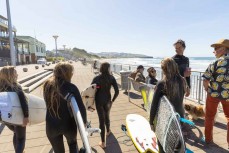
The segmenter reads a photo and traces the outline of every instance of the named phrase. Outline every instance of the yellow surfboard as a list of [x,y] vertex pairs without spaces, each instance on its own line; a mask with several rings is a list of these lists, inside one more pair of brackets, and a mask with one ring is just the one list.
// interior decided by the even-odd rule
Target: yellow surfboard
[[126,124],[127,130],[129,134],[131,139],[139,153],[159,153],[159,149],[156,136],[154,132],[152,131],[149,123],[145,118],[140,115],[136,114],[128,114],[126,118]]

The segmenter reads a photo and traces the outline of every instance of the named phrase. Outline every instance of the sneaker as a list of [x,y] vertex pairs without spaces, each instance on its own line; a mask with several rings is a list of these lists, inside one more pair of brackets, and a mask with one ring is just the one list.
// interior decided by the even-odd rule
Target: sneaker
[[203,137],[201,138],[201,142],[202,142],[206,144],[212,144],[213,142],[213,140],[209,141],[211,142],[206,142],[206,141],[205,137]]

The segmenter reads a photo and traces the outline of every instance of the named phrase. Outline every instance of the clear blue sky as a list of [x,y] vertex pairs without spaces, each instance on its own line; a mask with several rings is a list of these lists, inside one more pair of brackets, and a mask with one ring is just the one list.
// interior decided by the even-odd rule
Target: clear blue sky
[[[229,0],[151,0],[35,0],[10,0],[12,21],[13,25],[17,27],[17,35],[27,35],[34,36],[34,29],[36,34],[37,39],[45,43],[48,50],[55,48],[55,44],[52,35],[56,34],[59,35],[58,42],[58,48],[63,48],[64,43],[68,47],[75,47],[84,49],[90,52],[119,52],[138,53],[157,57],[172,56],[174,53],[173,43],[180,38],[185,40],[187,47],[185,51],[185,55],[190,56],[213,56],[210,44],[222,38],[229,38]],[[6,16],[5,0],[0,0],[0,14]]]

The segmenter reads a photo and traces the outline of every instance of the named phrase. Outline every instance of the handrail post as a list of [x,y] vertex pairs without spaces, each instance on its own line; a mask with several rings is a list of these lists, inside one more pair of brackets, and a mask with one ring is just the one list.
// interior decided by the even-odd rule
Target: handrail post
[[199,74],[199,84],[198,97],[198,103],[200,104],[201,99],[200,101],[201,95],[201,71]]
[[128,82],[127,80],[128,86],[128,99],[130,103],[130,92],[129,94],[130,90],[129,85],[130,87],[129,79],[130,81],[129,77],[127,78]]

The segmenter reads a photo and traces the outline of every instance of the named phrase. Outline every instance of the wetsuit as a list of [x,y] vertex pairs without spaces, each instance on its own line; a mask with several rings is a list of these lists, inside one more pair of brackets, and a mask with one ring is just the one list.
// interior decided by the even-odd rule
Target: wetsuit
[[[19,126],[5,123],[5,124],[10,130],[14,132],[13,141],[14,148],[16,153],[22,153],[24,149],[25,145],[26,137],[26,127]],[[24,92],[22,90],[21,86],[18,86],[18,90],[17,91],[14,89],[10,87],[7,88],[5,92],[16,92],[18,95],[20,102],[22,110],[24,117],[25,118],[29,117],[28,104],[28,103],[25,96]]]
[[[184,72],[185,72],[187,67],[189,67],[189,58],[183,55],[176,55],[172,57],[174,59],[178,66],[179,71],[181,76],[184,77]],[[187,83],[189,88],[191,88],[190,79],[190,75],[189,77],[185,77]]]
[[149,84],[156,85],[158,81],[156,78],[149,75],[149,76],[146,77],[146,84]]
[[[154,93],[153,99],[151,107],[150,116],[150,124],[153,125],[153,121],[156,115],[157,110],[158,110],[160,98],[164,95],[166,96],[166,90],[164,84],[165,86],[165,81],[161,80],[163,81],[159,81],[156,87],[156,89]],[[184,92],[183,82],[180,82],[179,85],[179,89],[180,94],[178,94],[170,99],[169,100],[172,105],[177,113],[182,117],[184,117],[184,113],[183,102],[185,91]],[[179,80],[181,81],[183,80]]]
[[[65,152],[63,140],[63,135],[65,136],[69,147],[69,151],[70,153],[74,153],[78,152],[78,148],[76,139],[77,137],[77,128],[76,123],[73,116],[71,115],[70,110],[71,110],[69,106],[67,101],[63,99],[67,94],[68,93],[72,93],[74,96],[76,100],[84,123],[86,124],[87,120],[86,119],[86,110],[81,98],[78,88],[73,84],[69,82],[64,81],[60,81],[60,94],[62,95],[60,98],[60,105],[58,110],[59,116],[60,118],[56,117],[50,109],[47,109],[46,120],[46,133],[55,153],[63,153]],[[48,106],[50,102],[45,99],[46,105]]]
[[[109,114],[110,116],[110,111],[112,104],[118,96],[119,92],[117,83],[115,79],[112,75],[106,76],[107,79],[108,77],[108,84],[106,87],[104,84],[105,81],[102,74],[99,74],[101,75],[95,77],[92,82],[92,84],[97,84],[97,89],[98,87],[95,97],[96,107],[99,119],[100,128],[101,130],[101,134],[100,132],[102,142],[105,142],[105,128],[104,123],[106,126],[107,132],[111,131],[110,130],[110,119]],[[114,87],[115,93],[112,99],[111,100],[111,95],[110,91],[112,85]]]
[[[166,95],[165,84],[165,82],[163,80],[158,82],[156,89],[154,93],[153,99],[150,112],[150,125],[153,125],[153,122],[157,112],[159,105],[160,98],[165,95]],[[184,98],[185,90],[184,92],[183,82],[180,82],[179,85],[180,93],[181,91],[180,95],[178,94],[171,99],[169,99],[170,102],[174,108],[177,113],[182,117],[184,117],[183,99]],[[160,149],[160,153],[164,153],[161,143],[158,143]],[[155,129],[155,124],[154,127]],[[182,81],[181,79],[180,81]]]

